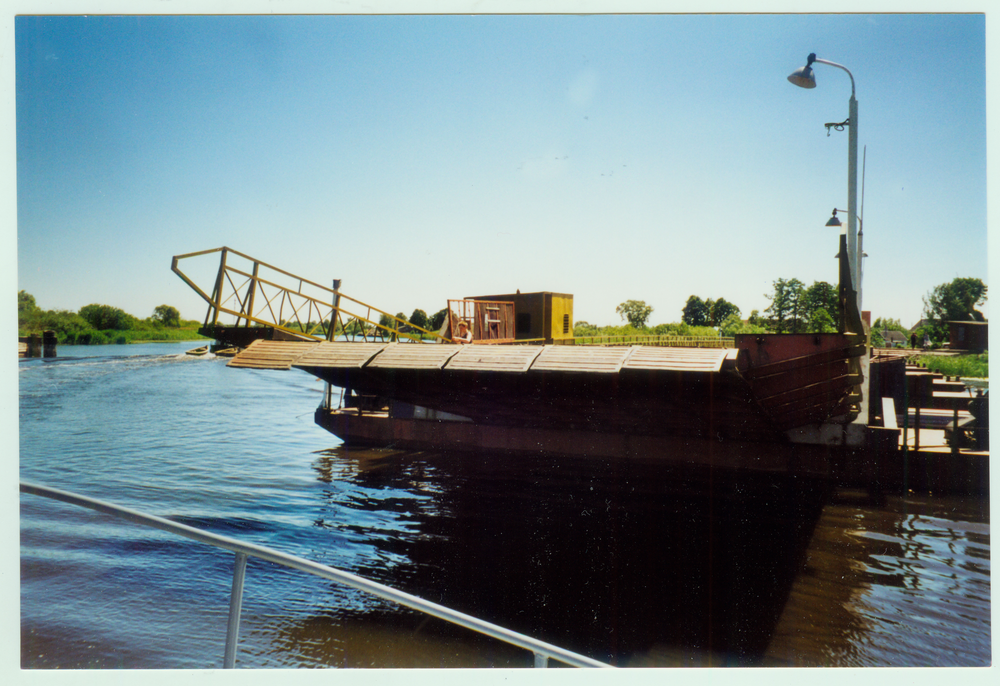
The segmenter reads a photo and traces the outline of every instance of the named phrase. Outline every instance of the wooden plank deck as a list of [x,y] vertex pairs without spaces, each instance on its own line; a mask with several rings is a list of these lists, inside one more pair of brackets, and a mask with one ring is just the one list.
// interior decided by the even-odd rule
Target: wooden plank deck
[[462,346],[450,344],[443,344],[391,343],[369,363],[367,367],[385,369],[441,369],[449,360],[461,350]]
[[447,369],[451,370],[505,372],[522,373],[528,371],[534,361],[542,351],[542,346],[466,345],[453,357],[447,362]]
[[532,371],[580,372],[617,374],[627,359],[639,347],[603,347],[546,345],[531,367]]
[[391,344],[385,343],[327,342],[323,342],[307,351],[294,362],[294,366],[310,368],[361,368]]
[[321,344],[317,342],[274,341],[261,339],[254,342],[243,351],[231,359],[227,366],[241,368],[289,370],[294,362],[300,357]]
[[717,373],[727,360],[732,360],[735,349],[715,348],[674,348],[647,346],[615,347],[586,347],[554,346],[438,345],[342,342],[302,342],[257,340],[231,360],[228,366],[259,369],[324,368],[434,369],[522,373],[533,371],[555,372],[618,373],[622,370],[696,372]]
[[726,359],[731,357],[730,353],[736,349],[716,348],[687,348],[647,347],[639,347],[624,361],[623,368],[633,370],[680,371],[703,372],[718,372]]

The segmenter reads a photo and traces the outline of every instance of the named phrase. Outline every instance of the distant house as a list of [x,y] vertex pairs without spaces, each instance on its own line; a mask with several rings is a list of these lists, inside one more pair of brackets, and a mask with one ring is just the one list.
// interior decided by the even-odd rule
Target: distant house
[[964,321],[948,321],[949,331],[949,348],[953,350],[964,350],[976,353],[980,353],[988,349],[988,322]]
[[920,329],[931,324],[931,321],[925,318],[922,318],[913,326],[908,330],[911,334],[916,332]]
[[887,347],[905,347],[909,341],[908,337],[905,333],[895,330],[882,330],[882,337]]

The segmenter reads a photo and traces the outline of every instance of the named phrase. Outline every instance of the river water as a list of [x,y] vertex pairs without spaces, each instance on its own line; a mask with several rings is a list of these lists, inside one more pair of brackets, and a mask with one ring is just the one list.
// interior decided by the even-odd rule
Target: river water
[[[913,493],[874,507],[858,496],[803,479],[728,476],[649,463],[350,449],[312,422],[324,385],[302,372],[228,369],[223,358],[185,356],[190,343],[60,348],[58,359],[19,361],[20,479],[84,494],[350,571],[619,666],[982,666],[991,664],[989,500]],[[222,665],[233,561],[232,553],[36,496],[20,495],[22,668],[214,668]],[[533,656],[312,576],[252,559],[248,564],[237,666],[243,667],[530,667]]]

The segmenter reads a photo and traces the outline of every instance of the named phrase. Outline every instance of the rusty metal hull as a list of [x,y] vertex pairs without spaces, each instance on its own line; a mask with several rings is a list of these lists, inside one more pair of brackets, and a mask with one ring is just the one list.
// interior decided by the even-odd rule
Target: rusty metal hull
[[734,470],[799,474],[826,477],[829,473],[829,450],[821,446],[792,444],[788,442],[767,442],[707,439],[688,436],[663,436],[599,432],[568,428],[545,428],[485,425],[472,422],[390,417],[387,412],[360,412],[355,409],[330,410],[318,408],[315,415],[315,422],[351,445],[423,450],[434,449],[439,450],[561,455],[584,457],[648,459]]
[[[503,446],[503,434],[524,435],[536,431],[556,453],[590,450],[574,442],[596,441],[614,455],[625,450],[614,445],[649,439],[648,449],[662,452],[695,442],[714,456],[722,445],[761,444],[751,451],[763,454],[783,451],[787,443],[832,445],[844,431],[823,429],[830,419],[842,425],[850,420],[851,390],[857,380],[850,361],[865,350],[842,335],[758,336],[737,340],[737,349],[695,349],[646,347],[510,346],[257,342],[229,363],[237,367],[303,370],[344,391],[342,407],[368,412],[393,407],[391,417],[358,434],[329,422],[348,422],[349,413],[334,420],[320,414],[317,421],[349,440],[418,441],[422,446],[451,445],[480,437],[495,437],[481,447]],[[443,427],[437,439],[432,426],[409,422],[434,413],[462,416],[473,426]],[[413,434],[394,435],[397,424]],[[515,449],[530,449],[530,439]]]

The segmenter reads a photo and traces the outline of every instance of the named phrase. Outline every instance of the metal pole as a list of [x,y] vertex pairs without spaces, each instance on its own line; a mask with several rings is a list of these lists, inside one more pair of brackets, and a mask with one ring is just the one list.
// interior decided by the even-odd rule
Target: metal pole
[[233,581],[230,602],[226,644],[224,658],[224,668],[231,669],[235,667],[235,660],[239,634],[239,628],[244,580],[248,554],[239,551],[235,555]]
[[857,185],[858,120],[858,104],[852,88],[852,93],[849,104],[849,128],[848,193],[848,251],[850,260],[852,281],[857,294],[857,303],[859,314],[862,310],[861,293],[861,286],[859,264],[860,259],[858,242]]
[[340,289],[342,281],[341,279],[334,279],[332,283],[334,295],[333,305],[328,332],[328,340],[333,341],[335,337],[336,324],[339,319],[339,314],[341,298]]

